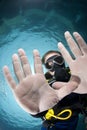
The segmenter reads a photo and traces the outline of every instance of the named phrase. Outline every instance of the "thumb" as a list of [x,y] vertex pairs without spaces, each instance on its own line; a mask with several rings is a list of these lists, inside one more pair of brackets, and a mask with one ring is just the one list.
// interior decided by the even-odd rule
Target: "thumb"
[[70,81],[65,84],[62,86],[61,87],[59,90],[56,90],[58,95],[59,99],[60,100],[71,93],[78,87],[79,87],[80,81],[79,77],[73,75],[72,77],[71,75]]
[[55,82],[52,84],[52,88],[57,89],[57,90],[61,88],[65,85],[67,84],[63,82]]

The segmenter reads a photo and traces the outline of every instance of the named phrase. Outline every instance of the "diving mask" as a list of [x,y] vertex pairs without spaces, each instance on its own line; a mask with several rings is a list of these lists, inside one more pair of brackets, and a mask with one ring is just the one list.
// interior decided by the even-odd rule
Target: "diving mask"
[[58,65],[59,66],[63,66],[64,64],[64,60],[62,56],[55,55],[49,58],[48,59],[45,64],[45,67],[49,70],[53,70],[54,64]]

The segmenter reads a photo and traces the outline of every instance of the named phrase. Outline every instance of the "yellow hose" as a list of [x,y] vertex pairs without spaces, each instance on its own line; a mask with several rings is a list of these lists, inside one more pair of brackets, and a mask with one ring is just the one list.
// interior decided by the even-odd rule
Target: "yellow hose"
[[[60,120],[65,120],[69,119],[72,115],[72,111],[69,109],[62,110],[61,112],[56,115],[54,115],[54,110],[53,109],[49,109],[45,116],[46,119],[48,120],[52,119],[50,118],[53,117]],[[62,113],[63,114],[68,112],[69,113],[68,116],[65,117],[61,117]]]

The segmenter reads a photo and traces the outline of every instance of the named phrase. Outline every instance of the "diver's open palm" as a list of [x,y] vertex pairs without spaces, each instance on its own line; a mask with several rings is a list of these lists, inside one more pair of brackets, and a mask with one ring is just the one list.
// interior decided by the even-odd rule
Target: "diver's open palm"
[[[66,40],[73,54],[73,57],[72,57],[63,45],[64,44],[59,44],[58,46],[64,58],[68,64],[70,68],[71,72],[71,78],[70,81],[68,82],[63,85],[62,82],[60,86],[63,87],[64,87],[65,84],[67,85],[71,83],[69,82],[71,81],[76,81],[78,86],[77,89],[76,88],[74,92],[81,94],[84,93],[82,94],[87,94],[87,45],[81,36],[77,32],[73,33],[75,40],[73,38],[68,31],[67,33],[66,31],[65,36]],[[60,83],[55,83],[54,86],[54,88],[58,88],[57,87],[59,84]]]
[[[18,103],[25,111],[30,113],[31,114],[35,114],[46,110],[50,108],[55,105],[58,101],[58,95],[57,95],[55,90],[50,87],[45,78],[43,73],[41,60],[40,57],[39,52],[36,50],[34,50],[34,66],[35,74],[32,74],[31,68],[30,67],[30,63],[29,65],[28,60],[25,53],[23,49],[19,49],[19,58],[17,54],[14,54],[13,57],[13,65],[15,74],[17,79],[19,83],[16,83],[15,79],[12,76],[10,72],[8,67],[6,66],[3,68],[5,76],[9,84],[12,89],[12,91]],[[20,58],[20,62],[19,60]]]

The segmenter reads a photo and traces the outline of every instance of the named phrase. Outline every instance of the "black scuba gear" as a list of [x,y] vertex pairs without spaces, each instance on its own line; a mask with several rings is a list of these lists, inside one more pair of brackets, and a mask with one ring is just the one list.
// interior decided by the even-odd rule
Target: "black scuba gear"
[[54,72],[54,76],[52,76],[49,72],[45,74],[47,80],[48,79],[54,79],[53,80],[52,82],[52,80],[51,81],[50,83],[49,81],[50,84],[54,82],[53,81],[54,81],[60,81],[65,82],[69,81],[70,77],[70,74],[71,73],[67,72],[65,65],[64,60],[62,56],[55,55],[49,58],[48,59],[46,63],[45,64],[46,68],[52,72]]
[[65,67],[62,67],[58,65],[54,64],[54,76],[56,80],[56,81],[67,82],[68,82],[70,78],[69,67],[68,69],[68,73],[67,70]]
[[54,73],[53,77],[50,73],[50,72],[45,73],[45,76],[48,81],[48,82],[51,87],[53,83],[57,81],[66,82],[68,82],[70,78],[70,74],[71,76],[69,67],[65,67],[67,68],[63,67],[63,68],[55,64],[54,65]]

